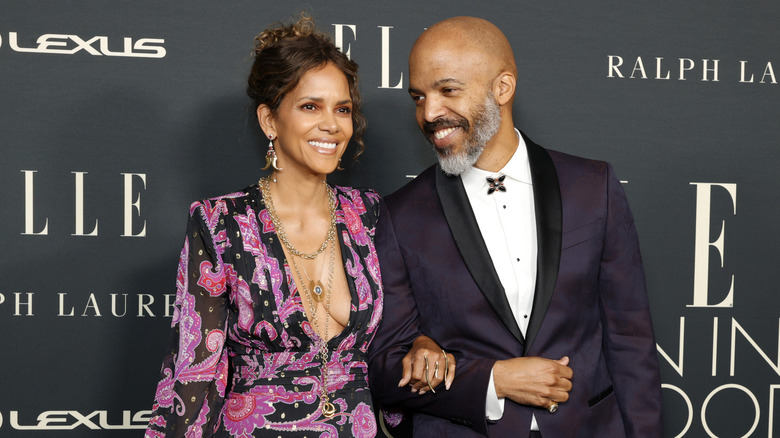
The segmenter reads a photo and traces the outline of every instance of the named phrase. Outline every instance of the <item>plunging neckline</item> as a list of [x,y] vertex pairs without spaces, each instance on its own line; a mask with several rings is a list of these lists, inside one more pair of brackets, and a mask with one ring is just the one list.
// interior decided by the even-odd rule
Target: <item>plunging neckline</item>
[[[339,246],[341,257],[341,264],[345,277],[350,298],[349,303],[349,316],[347,322],[339,332],[325,342],[330,347],[334,340],[343,338],[354,323],[359,305],[359,299],[354,277],[347,272],[346,265],[349,260],[342,244],[341,239],[345,231],[354,245],[356,244],[346,225],[341,202],[335,187],[329,186],[334,192],[336,200],[336,242]],[[314,325],[309,318],[309,314],[304,303],[306,299],[302,294],[297,282],[290,263],[274,226],[271,244],[273,252],[283,255],[282,272],[288,289],[289,297],[293,295],[293,284],[297,295],[300,300],[302,319],[310,325],[314,337],[309,336],[313,342],[320,342],[323,337],[314,329]],[[268,214],[260,189],[256,187],[254,191],[259,202],[257,212],[258,220],[263,223],[259,216],[264,212]]]

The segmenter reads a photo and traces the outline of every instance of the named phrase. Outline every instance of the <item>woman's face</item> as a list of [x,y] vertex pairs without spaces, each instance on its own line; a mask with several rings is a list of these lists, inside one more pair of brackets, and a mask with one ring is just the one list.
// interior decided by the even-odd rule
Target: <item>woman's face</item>
[[275,115],[271,116],[270,122],[276,137],[274,143],[278,160],[277,164],[286,172],[301,172],[320,175],[328,174],[334,171],[353,133],[352,114],[352,102],[346,77],[335,65],[329,63],[322,67],[308,71],[301,79],[297,86],[286,95],[281,102]]

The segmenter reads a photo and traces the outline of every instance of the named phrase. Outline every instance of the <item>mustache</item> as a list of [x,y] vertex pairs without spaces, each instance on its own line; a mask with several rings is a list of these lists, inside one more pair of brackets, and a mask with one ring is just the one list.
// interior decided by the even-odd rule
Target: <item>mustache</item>
[[424,123],[422,127],[425,134],[432,135],[437,130],[455,127],[460,127],[467,131],[469,130],[470,125],[467,119],[463,117],[458,117],[454,118],[443,119],[437,119],[431,122]]

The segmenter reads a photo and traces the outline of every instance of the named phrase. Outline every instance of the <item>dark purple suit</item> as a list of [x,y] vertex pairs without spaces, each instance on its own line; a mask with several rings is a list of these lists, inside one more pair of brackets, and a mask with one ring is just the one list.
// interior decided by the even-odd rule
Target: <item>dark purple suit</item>
[[[384,286],[384,317],[369,353],[370,386],[376,400],[383,406],[403,405],[414,410],[414,435],[423,437],[454,436],[528,437],[532,411],[545,438],[572,437],[662,437],[660,377],[637,236],[623,189],[608,164],[543,149],[526,138],[533,184],[538,240],[537,279],[533,307],[526,337],[521,334],[483,241],[460,178],[446,176],[434,165],[387,199],[381,209],[376,238]],[[494,361],[522,356],[537,356],[555,359],[568,355],[574,374],[570,398],[555,414],[506,400],[503,418],[495,423],[485,421],[485,396]],[[457,370],[453,388],[419,396],[396,386],[400,378],[401,360],[412,340],[422,331],[457,357]]]

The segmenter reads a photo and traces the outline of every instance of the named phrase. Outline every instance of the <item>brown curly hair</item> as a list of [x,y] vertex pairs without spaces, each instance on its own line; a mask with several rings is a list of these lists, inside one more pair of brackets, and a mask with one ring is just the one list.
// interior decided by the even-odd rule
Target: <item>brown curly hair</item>
[[247,93],[252,100],[256,108],[265,103],[275,115],[284,96],[296,87],[301,79],[308,71],[321,67],[330,62],[336,66],[347,78],[352,104],[353,139],[358,147],[355,158],[361,154],[365,148],[362,138],[366,128],[366,121],[361,110],[361,100],[358,84],[358,65],[339,50],[327,35],[317,32],[312,17],[304,13],[300,17],[297,22],[291,25],[278,24],[267,29],[254,38],[254,61],[248,79]]

